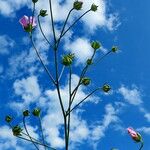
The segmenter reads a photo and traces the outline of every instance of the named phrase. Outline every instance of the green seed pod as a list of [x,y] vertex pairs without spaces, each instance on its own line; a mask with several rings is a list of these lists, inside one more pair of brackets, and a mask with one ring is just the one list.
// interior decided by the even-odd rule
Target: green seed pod
[[33,4],[34,3],[38,2],[38,0],[32,0]]
[[114,53],[118,51],[118,47],[114,46],[112,48],[112,52],[114,52]]
[[6,116],[5,119],[6,122],[9,123],[12,121],[12,117],[10,116]]
[[40,12],[40,16],[44,17],[48,15],[47,12],[47,10],[42,10],[41,8]]
[[25,117],[30,115],[30,114],[29,110],[25,110],[24,112],[23,110],[23,116]]
[[88,59],[87,62],[88,65],[91,65],[93,63],[91,59]]
[[97,11],[98,6],[94,4],[91,5],[91,10],[95,12],[96,11]]
[[91,43],[91,47],[95,50],[99,49],[101,46],[102,45],[98,42],[96,41],[94,41]]
[[106,93],[108,93],[111,89],[110,85],[106,84],[104,84],[102,88],[102,90]]
[[32,113],[34,116],[39,117],[40,115],[41,110],[39,108],[35,108]]
[[13,127],[12,130],[14,136],[20,136],[23,129],[21,129],[21,127],[17,125]]
[[83,3],[84,2],[79,1],[75,1],[73,5],[73,8],[77,10],[81,10]]
[[75,54],[68,54],[64,56],[63,56],[62,60],[62,64],[66,66],[70,66],[71,65],[73,61],[75,56],[73,55]]
[[81,83],[86,86],[90,84],[91,80],[91,79],[87,77],[83,77],[85,78],[82,78]]

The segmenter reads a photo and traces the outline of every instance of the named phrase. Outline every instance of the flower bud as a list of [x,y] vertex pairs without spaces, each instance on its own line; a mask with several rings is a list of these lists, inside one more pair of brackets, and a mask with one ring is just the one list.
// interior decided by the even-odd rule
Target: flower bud
[[81,10],[83,3],[83,2],[77,0],[77,1],[74,2],[73,7],[73,8],[77,10]]
[[110,85],[106,84],[104,84],[102,88],[102,90],[106,93],[108,93],[111,89]]
[[91,80],[90,78],[84,77],[83,79],[82,77],[81,83],[86,86],[90,84]]
[[32,0],[33,4],[34,3],[38,2],[38,0]]
[[95,50],[99,49],[101,46],[102,45],[98,42],[96,41],[94,41],[91,43],[91,47]]
[[91,5],[91,10],[95,12],[96,11],[97,11],[98,6],[94,4]]
[[88,59],[87,62],[88,65],[91,65],[93,63],[92,60],[93,59]]
[[35,108],[32,113],[34,116],[39,117],[40,115],[41,110],[39,108]]
[[9,123],[12,121],[12,117],[10,116],[6,116],[5,119],[6,122]]
[[112,48],[112,52],[114,52],[114,53],[118,51],[118,47],[114,46]]
[[25,117],[30,115],[30,114],[29,110],[25,110],[24,112],[23,110],[23,116]]
[[132,139],[137,142],[141,142],[142,140],[142,136],[132,128],[130,127],[128,128],[127,129],[127,130]]
[[21,133],[23,129],[21,129],[21,127],[17,125],[13,127],[12,130],[14,136],[21,136]]
[[40,16],[44,17],[48,15],[47,12],[47,10],[42,10],[41,8],[40,12]]
[[62,64],[66,66],[70,66],[72,63],[75,56],[73,55],[75,54],[68,54],[64,56],[63,56],[62,60]]

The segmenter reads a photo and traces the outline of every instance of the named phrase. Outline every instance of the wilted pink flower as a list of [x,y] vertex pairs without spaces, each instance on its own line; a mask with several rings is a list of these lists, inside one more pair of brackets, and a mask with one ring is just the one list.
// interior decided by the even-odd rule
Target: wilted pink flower
[[37,25],[34,17],[31,16],[29,17],[25,15],[19,20],[19,21],[21,25],[22,25],[26,32],[31,32],[36,26]]
[[141,141],[141,135],[132,128],[130,127],[128,128],[127,129],[127,130],[129,134],[132,138],[134,141],[139,142]]

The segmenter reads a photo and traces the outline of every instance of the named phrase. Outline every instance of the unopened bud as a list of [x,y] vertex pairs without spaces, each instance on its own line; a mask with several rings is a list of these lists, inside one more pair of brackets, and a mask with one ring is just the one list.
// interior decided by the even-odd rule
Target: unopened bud
[[97,11],[98,6],[94,4],[91,5],[91,10],[95,12],[96,11]]
[[5,119],[6,122],[9,123],[12,121],[12,117],[10,116],[6,116]]
[[40,115],[41,110],[39,108],[35,108],[32,113],[34,116],[39,117]]
[[84,2],[79,1],[75,1],[73,5],[73,8],[77,10],[81,10],[83,3]]
[[90,84],[91,80],[90,78],[84,77],[83,79],[82,77],[81,83],[86,86]]
[[106,84],[104,84],[102,88],[102,90],[106,93],[108,93],[111,89],[110,85]]
[[112,52],[114,52],[114,53],[118,51],[118,47],[114,46],[112,48]]
[[63,56],[62,60],[62,64],[66,66],[70,66],[71,65],[73,61],[75,56],[73,55],[75,54],[68,54],[64,56]]
[[38,2],[38,0],[32,0],[33,4],[34,3]]
[[21,136],[21,133],[23,129],[21,129],[21,127],[17,125],[13,127],[12,130],[14,136]]
[[91,65],[93,63],[92,60],[93,59],[88,59],[87,62],[88,65]]
[[24,112],[23,110],[23,116],[25,117],[30,115],[30,114],[29,110],[25,110]]
[[91,43],[91,47],[95,50],[99,49],[101,46],[101,44],[99,42],[95,41]]
[[44,17],[48,15],[47,12],[47,10],[42,10],[41,8],[40,12],[40,16]]

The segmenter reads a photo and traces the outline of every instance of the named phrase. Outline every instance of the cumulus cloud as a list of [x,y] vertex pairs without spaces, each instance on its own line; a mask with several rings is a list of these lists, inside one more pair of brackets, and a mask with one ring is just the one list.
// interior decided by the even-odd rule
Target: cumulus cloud
[[6,35],[0,35],[0,54],[9,54],[10,53],[10,49],[14,47],[15,42],[9,37]]
[[133,105],[137,106],[143,103],[142,102],[140,91],[135,87],[133,87],[130,89],[124,86],[121,86],[118,91],[119,91],[119,92],[124,98],[127,102]]
[[13,87],[16,95],[21,97],[21,98],[23,102],[19,103],[21,102],[12,102],[10,105],[16,108],[20,106],[21,108],[25,107],[31,103],[36,101],[41,94],[41,91],[39,86],[37,77],[35,76],[29,76],[31,77],[20,79],[22,80],[16,80],[14,83]]

